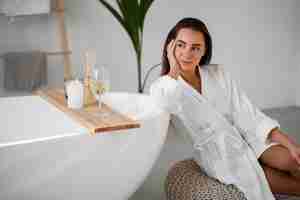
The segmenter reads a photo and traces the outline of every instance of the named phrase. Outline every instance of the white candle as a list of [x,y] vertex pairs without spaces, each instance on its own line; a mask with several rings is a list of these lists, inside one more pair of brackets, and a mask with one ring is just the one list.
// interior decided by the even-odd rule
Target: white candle
[[75,109],[79,109],[83,107],[83,98],[84,88],[82,83],[78,80],[71,80],[66,82],[65,81],[65,85],[67,96],[68,96],[67,101],[68,107],[71,108]]

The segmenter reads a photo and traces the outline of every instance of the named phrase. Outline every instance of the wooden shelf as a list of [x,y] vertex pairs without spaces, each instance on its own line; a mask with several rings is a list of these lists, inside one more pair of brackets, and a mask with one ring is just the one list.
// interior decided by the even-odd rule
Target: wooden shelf
[[68,115],[90,131],[91,134],[93,134],[110,131],[125,129],[135,128],[139,128],[140,124],[135,120],[128,117],[116,111],[115,111],[105,104],[103,105],[101,109],[95,104],[90,105],[82,109],[71,109],[67,107],[67,105],[63,89],[49,89],[45,90],[38,90],[33,93],[40,96],[47,101],[52,104],[60,110]]

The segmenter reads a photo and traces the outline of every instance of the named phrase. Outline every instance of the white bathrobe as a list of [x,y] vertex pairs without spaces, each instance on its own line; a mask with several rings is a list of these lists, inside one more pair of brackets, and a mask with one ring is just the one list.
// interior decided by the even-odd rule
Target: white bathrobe
[[278,122],[268,117],[252,104],[247,97],[225,71],[223,67],[218,65],[209,65],[199,68],[201,76],[202,86],[202,94],[199,93],[180,77],[176,80],[166,75],[161,77],[152,84],[150,88],[150,93],[156,100],[158,105],[162,107],[179,118],[187,129],[194,148],[194,158],[208,175],[217,179],[226,184],[233,184],[243,191],[248,200],[273,200],[274,198],[270,189],[262,168],[258,162],[258,156],[271,145],[267,139],[271,130],[279,126]]

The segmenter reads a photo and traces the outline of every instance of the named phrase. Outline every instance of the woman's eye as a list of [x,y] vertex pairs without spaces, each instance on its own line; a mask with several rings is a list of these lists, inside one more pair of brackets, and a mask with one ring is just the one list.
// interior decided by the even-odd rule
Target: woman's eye
[[198,47],[192,47],[192,51],[195,52],[200,52],[202,50]]
[[184,47],[185,46],[181,43],[177,43],[176,46],[180,48]]

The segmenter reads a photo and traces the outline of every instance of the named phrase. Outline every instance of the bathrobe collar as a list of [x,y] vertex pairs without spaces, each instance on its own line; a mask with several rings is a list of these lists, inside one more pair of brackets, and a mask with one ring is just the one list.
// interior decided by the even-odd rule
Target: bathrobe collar
[[202,94],[201,94],[188,83],[186,82],[182,76],[180,76],[179,75],[178,80],[187,90],[188,88],[189,94],[190,94],[195,97],[199,98],[199,99],[207,101],[206,95],[207,93],[207,88],[206,90],[207,82],[206,71],[204,70],[200,67],[198,67],[199,71],[199,73],[201,77],[199,77],[201,81],[201,90]]

